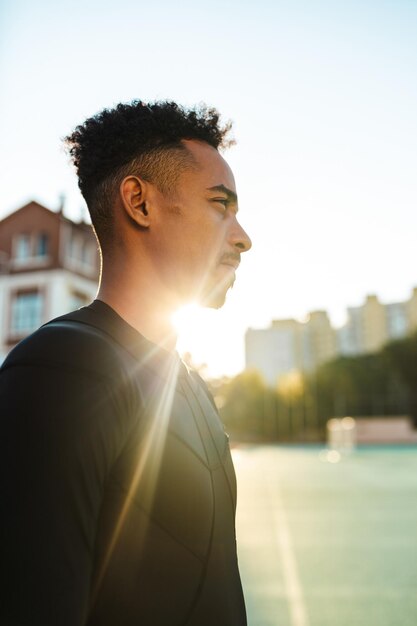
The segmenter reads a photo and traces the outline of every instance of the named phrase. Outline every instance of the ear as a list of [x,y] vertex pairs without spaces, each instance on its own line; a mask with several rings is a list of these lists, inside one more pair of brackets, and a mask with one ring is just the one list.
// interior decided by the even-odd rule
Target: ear
[[148,228],[150,224],[149,205],[148,198],[149,186],[147,182],[135,176],[129,176],[122,180],[120,187],[120,196],[123,207],[130,218],[132,220],[142,228]]

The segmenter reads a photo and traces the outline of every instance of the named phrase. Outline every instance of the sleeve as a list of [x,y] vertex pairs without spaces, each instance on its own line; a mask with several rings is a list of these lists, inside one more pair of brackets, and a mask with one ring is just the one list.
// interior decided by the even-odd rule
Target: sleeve
[[87,618],[90,580],[92,572],[95,535],[105,481],[120,448],[123,437],[123,425],[117,415],[119,409],[109,381],[88,372],[47,363],[18,363],[0,370],[0,489],[2,509],[0,517],[0,565],[2,585],[2,599],[0,603],[0,626],[82,626]]

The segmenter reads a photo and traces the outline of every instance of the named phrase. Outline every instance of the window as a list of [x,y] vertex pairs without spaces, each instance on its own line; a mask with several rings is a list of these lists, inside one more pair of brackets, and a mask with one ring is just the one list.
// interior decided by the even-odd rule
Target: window
[[48,248],[49,238],[47,234],[46,233],[42,233],[38,235],[36,242],[36,256],[39,257],[46,257],[48,254]]
[[70,257],[72,261],[80,261],[82,257],[82,240],[78,236],[73,234],[69,241],[68,252]]
[[96,272],[96,247],[94,243],[82,233],[73,233],[68,239],[66,251],[66,261],[71,269],[89,276]]
[[40,326],[42,322],[42,318],[44,298],[43,294],[35,291],[33,292],[17,293],[12,303],[11,328],[11,334],[22,335],[31,332]]
[[30,236],[27,234],[20,234],[17,238],[15,252],[15,258],[21,260],[28,259],[31,255]]
[[95,259],[96,249],[95,245],[88,241],[85,241],[83,245],[82,256],[82,260],[84,265],[90,268],[95,268]]
[[89,246],[88,242],[84,241],[82,247],[82,261],[83,263],[88,265],[89,263]]
[[48,256],[50,244],[50,238],[48,234],[44,232],[34,233],[19,233],[14,239],[13,244],[13,265],[17,268],[21,269],[25,267],[45,266],[49,260]]

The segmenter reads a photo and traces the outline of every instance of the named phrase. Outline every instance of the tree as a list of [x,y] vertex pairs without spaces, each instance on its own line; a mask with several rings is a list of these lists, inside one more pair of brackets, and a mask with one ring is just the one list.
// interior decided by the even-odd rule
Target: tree
[[397,389],[401,389],[407,400],[407,407],[410,414],[413,418],[416,425],[417,423],[417,333],[403,339],[399,339],[391,342],[385,346],[383,353],[392,370],[396,378],[396,385]]

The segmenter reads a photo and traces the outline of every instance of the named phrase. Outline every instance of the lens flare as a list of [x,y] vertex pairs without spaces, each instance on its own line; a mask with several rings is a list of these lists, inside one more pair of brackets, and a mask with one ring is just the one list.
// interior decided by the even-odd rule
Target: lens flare
[[[177,381],[180,363],[178,359],[173,358],[169,363],[169,371],[163,376],[165,382],[163,387],[157,395],[158,399],[156,403],[151,406],[144,407],[144,412],[150,415],[150,426],[140,447],[141,453],[133,473],[130,486],[113,532],[107,551],[97,578],[92,599],[96,598],[129,511],[137,491],[141,488],[141,483],[146,475],[146,484],[142,485],[146,491],[147,503],[151,506],[157,481],[167,433]],[[140,531],[141,535],[140,540],[144,541],[147,529],[143,527]],[[143,361],[137,364],[137,370],[139,371],[143,365]],[[146,355],[145,361],[149,359],[150,355]],[[132,373],[133,377],[137,372]]]

